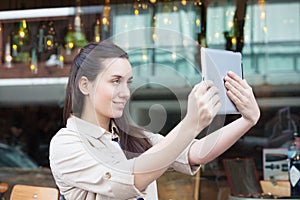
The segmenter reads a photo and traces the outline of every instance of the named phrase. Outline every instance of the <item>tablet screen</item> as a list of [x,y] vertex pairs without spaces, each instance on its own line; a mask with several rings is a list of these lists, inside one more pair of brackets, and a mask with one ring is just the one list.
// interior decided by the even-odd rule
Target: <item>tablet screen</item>
[[201,60],[202,76],[203,80],[212,80],[216,86],[220,91],[219,95],[221,100],[222,106],[218,114],[239,114],[235,106],[226,94],[226,89],[224,85],[224,78],[228,71],[232,71],[239,76],[243,78],[242,67],[242,58],[241,54],[242,53],[216,49],[201,48]]

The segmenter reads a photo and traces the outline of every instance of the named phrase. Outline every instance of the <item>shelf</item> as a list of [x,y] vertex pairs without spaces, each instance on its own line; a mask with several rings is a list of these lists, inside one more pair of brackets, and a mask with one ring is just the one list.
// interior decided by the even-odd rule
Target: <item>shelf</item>
[[[20,10],[4,11],[0,11],[0,22],[3,21],[3,22],[11,20],[27,19],[40,18],[46,17],[45,18],[57,17],[70,16],[74,16],[77,12],[77,8],[75,7],[63,7],[61,8],[52,8],[32,9]],[[103,9],[103,6],[83,6],[85,7],[80,7],[80,14],[90,14],[101,13]]]
[[0,106],[13,105],[55,105],[62,106],[65,96],[65,90],[68,79],[67,77],[59,77],[55,78],[35,78],[13,79],[0,79]]
[[10,86],[25,86],[44,85],[66,85],[68,80],[68,78],[66,77],[59,77],[55,78],[24,78],[22,79],[18,78],[4,79],[0,79],[0,87],[5,86],[9,87]]
[[50,67],[46,67],[43,63],[39,63],[38,66],[38,71],[36,74],[32,73],[29,67],[31,65],[28,63],[20,63],[16,64],[13,64],[11,68],[4,67],[6,66],[4,65],[0,65],[0,79],[25,78],[40,78],[45,77],[49,78],[58,77],[68,77],[71,66],[72,65],[67,65],[65,64],[63,68],[59,68],[56,66]]

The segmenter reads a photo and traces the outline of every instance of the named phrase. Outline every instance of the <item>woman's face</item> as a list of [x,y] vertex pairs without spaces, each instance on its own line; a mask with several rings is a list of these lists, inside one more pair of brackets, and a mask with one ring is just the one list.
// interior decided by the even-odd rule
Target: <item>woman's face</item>
[[124,58],[113,58],[111,59],[107,59],[103,62],[106,67],[97,77],[97,78],[93,84],[93,88],[91,94],[90,93],[91,102],[98,120],[106,120],[112,118],[118,118],[122,116],[125,105],[130,97],[130,93],[129,86],[132,80],[132,69],[130,64],[128,60]]

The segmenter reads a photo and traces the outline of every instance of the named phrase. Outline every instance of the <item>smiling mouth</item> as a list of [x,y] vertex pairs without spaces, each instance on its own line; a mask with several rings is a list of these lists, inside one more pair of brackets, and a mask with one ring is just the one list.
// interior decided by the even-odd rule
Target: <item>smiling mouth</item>
[[115,102],[113,101],[114,104],[125,107],[126,102]]

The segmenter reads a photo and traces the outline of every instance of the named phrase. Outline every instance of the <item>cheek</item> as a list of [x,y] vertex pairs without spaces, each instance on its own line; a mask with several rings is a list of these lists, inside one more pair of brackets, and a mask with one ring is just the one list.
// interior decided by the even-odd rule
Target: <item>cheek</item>
[[94,98],[96,102],[100,103],[104,103],[112,100],[114,96],[114,90],[111,86],[105,85],[101,85],[101,86],[96,88],[95,93],[95,98]]

